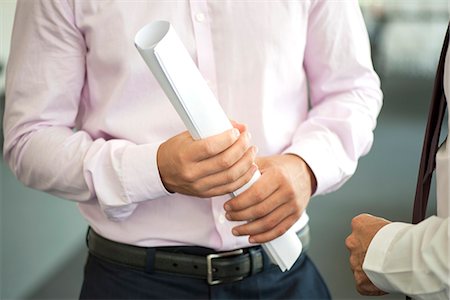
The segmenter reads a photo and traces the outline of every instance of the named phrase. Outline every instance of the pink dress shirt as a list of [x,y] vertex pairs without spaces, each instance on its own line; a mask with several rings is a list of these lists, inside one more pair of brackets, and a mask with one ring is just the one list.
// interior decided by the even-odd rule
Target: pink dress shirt
[[[91,226],[100,234],[110,239],[140,246],[181,245],[198,245],[224,250],[248,246],[247,237],[235,238],[230,231],[236,224],[225,220],[223,206],[228,196],[203,199],[168,193],[161,182],[156,162],[156,154],[160,143],[186,129],[168,101],[134,46],[134,36],[141,27],[156,19],[170,21],[229,117],[247,124],[261,156],[292,152],[307,161],[317,178],[318,186],[316,194],[323,194],[337,189],[355,172],[358,159],[369,151],[382,99],[379,80],[372,67],[368,37],[357,1],[137,1],[18,0],[11,52],[7,70],[4,157],[16,176],[26,185],[78,203],[81,212]],[[306,212],[295,226],[298,230],[307,220]]]

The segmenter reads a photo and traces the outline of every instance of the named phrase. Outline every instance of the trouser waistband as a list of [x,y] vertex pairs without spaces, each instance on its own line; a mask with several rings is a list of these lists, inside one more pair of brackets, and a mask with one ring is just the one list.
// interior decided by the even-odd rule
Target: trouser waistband
[[[186,246],[180,247],[141,247],[112,241],[101,236],[89,227],[87,238],[87,243],[90,253],[99,258],[110,262],[127,266],[148,272],[160,272],[176,274],[192,277],[206,279],[210,285],[226,282],[236,281],[261,272],[264,268],[263,250],[261,246],[257,246],[233,250],[234,251],[219,252],[207,248]],[[310,241],[309,227],[307,224],[303,229],[296,233],[302,242],[303,246],[302,255],[308,249]]]

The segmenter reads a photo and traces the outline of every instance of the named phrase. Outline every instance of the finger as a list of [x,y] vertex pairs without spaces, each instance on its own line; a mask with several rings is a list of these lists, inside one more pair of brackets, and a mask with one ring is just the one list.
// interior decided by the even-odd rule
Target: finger
[[276,209],[270,214],[264,217],[239,226],[233,228],[233,234],[238,235],[248,235],[253,238],[257,242],[264,242],[273,239],[279,236],[285,232],[297,221],[300,216],[300,213],[298,213],[289,205],[286,204]]
[[282,196],[279,190],[275,190],[272,194],[258,202],[253,205],[241,210],[237,211],[228,211],[226,215],[227,219],[231,221],[243,221],[254,220],[259,219],[269,214],[276,209],[290,200],[286,197]]
[[354,255],[350,255],[349,260],[349,261],[351,268],[354,272],[359,271],[361,271],[361,267],[360,262],[358,257]]
[[220,134],[196,141],[194,141],[189,149],[189,153],[194,161],[200,161],[209,158],[218,154],[224,151],[232,145],[239,139],[240,133],[238,129],[232,128]]
[[355,248],[355,239],[353,233],[351,234],[346,238],[345,243],[346,246],[349,251],[350,251]]
[[240,178],[247,173],[250,168],[257,168],[253,161],[256,154],[256,147],[252,147],[245,152],[244,156],[233,165],[225,170],[210,174],[206,170],[208,167],[204,164],[199,163],[197,166],[197,173],[201,174],[201,172],[208,174],[198,179],[198,184],[203,186],[204,190],[212,189],[216,187],[223,186],[232,183]]
[[[256,146],[250,147],[250,142],[248,132],[240,135],[239,139],[231,146],[227,149],[217,155],[204,160],[200,161],[197,165],[198,172],[204,176],[208,176],[220,172],[225,173],[230,170],[227,170],[235,166],[240,160],[251,159],[250,163],[253,164],[256,154],[257,150]],[[235,179],[239,177],[243,174],[236,174],[236,169],[229,175],[233,175]],[[250,152],[248,150],[252,148]]]
[[217,186],[213,188],[207,190],[203,192],[204,197],[211,197],[228,194],[234,192],[245,184],[251,179],[253,175],[257,170],[258,169],[256,165],[252,164],[251,166],[244,175],[237,179],[237,180],[225,185]]
[[369,296],[379,296],[387,294],[387,293],[379,289],[374,285],[371,283],[360,284],[362,285],[357,284],[356,287],[357,291],[362,295]]
[[232,124],[233,127],[236,128],[242,133],[245,131],[247,131],[247,125],[242,123],[239,123],[233,120],[230,120]]
[[292,215],[280,222],[276,227],[269,231],[249,237],[249,242],[253,243],[257,243],[259,244],[268,242],[273,240],[279,237],[288,231],[298,219],[298,217]]
[[352,232],[353,232],[357,231],[360,226],[362,221],[363,223],[362,218],[363,220],[362,215],[358,215],[358,216],[353,217],[351,221],[351,226]]
[[250,188],[243,192],[238,196],[224,203],[224,207],[226,211],[239,211],[250,207],[254,205],[263,201],[275,192],[279,187],[275,184],[268,184],[268,178],[263,174]]
[[376,217],[370,214],[366,213],[363,213],[356,216],[352,219],[351,224],[352,228],[356,228],[360,227],[365,224],[368,224],[370,221],[378,219],[378,217]]

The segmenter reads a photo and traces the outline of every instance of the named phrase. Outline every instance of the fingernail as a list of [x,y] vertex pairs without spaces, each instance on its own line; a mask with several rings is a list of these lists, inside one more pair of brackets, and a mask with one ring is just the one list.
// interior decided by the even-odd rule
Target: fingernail
[[226,219],[231,221],[231,215],[228,213],[225,214]]
[[229,204],[225,204],[224,207],[224,208],[226,211],[230,211],[231,210],[231,206]]
[[250,237],[249,240],[250,243],[256,243],[254,238],[252,237]]
[[240,134],[239,130],[237,128],[233,128],[232,131],[232,133],[233,137],[238,138]]
[[257,146],[253,146],[253,150],[254,154],[257,154],[259,152],[259,148]]
[[237,230],[233,229],[232,230],[232,234],[236,236],[240,235],[239,234]]

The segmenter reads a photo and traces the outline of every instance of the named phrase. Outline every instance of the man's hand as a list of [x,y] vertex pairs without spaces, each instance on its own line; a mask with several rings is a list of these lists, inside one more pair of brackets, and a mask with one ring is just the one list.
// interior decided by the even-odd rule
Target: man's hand
[[346,239],[345,243],[350,252],[350,263],[356,283],[356,290],[362,295],[375,296],[383,295],[387,293],[379,289],[372,283],[365,273],[362,268],[366,253],[371,241],[377,232],[384,226],[390,223],[388,220],[367,214],[362,214],[354,217],[351,224],[352,226],[352,232]]
[[306,163],[299,157],[295,155],[287,154],[267,157],[258,158],[256,162],[262,175],[251,187],[236,197],[226,202],[224,206],[228,220],[235,221],[247,221],[248,223],[233,228],[233,234],[237,236],[249,235],[249,241],[253,243],[264,243],[272,240],[284,234],[300,217],[307,205],[312,194],[315,190],[316,186],[316,181],[312,172]]
[[210,197],[227,194],[236,190],[249,181],[257,168],[254,162],[256,153],[256,147],[250,145],[250,138],[245,125],[233,123],[234,128],[215,136],[200,140],[194,141],[187,131],[173,137],[165,142],[159,147],[157,155],[157,162],[162,182],[168,191],[199,197]]

